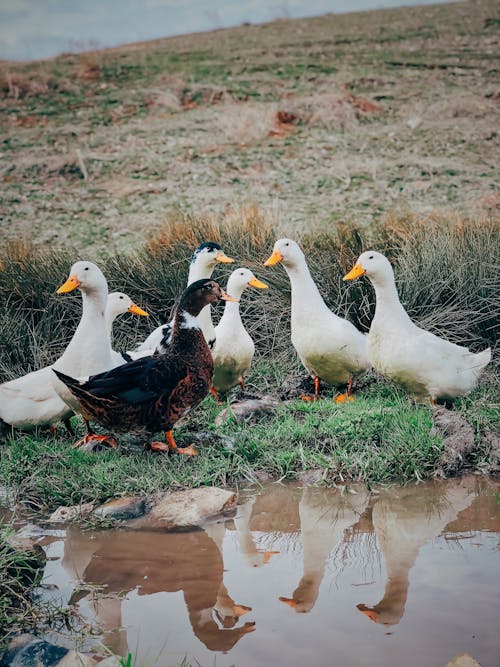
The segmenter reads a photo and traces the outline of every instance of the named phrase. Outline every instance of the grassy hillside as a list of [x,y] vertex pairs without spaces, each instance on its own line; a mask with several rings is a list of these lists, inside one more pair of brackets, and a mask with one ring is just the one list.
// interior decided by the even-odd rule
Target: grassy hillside
[[437,209],[498,214],[500,199],[495,189],[499,142],[496,126],[499,98],[498,59],[499,13],[495,0],[475,0],[459,3],[279,21],[174,38],[26,64],[1,63],[0,72],[0,109],[3,152],[0,159],[2,237],[25,237],[47,245],[61,244],[91,258],[135,249],[173,214],[216,212],[251,202],[291,231],[350,219],[364,226],[394,211],[426,212]]

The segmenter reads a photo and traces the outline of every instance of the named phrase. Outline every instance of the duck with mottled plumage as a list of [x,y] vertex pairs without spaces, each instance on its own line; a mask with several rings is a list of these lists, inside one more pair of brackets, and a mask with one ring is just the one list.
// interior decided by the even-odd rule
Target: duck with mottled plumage
[[[211,278],[213,272],[217,263],[233,263],[233,259],[225,255],[220,245],[214,242],[203,242],[194,252],[191,259],[188,276],[187,286],[199,280]],[[161,325],[151,332],[147,338],[132,351],[128,353],[133,358],[137,358],[137,353],[151,354],[155,351],[164,351],[170,340],[173,326],[173,320],[167,324]],[[215,332],[211,317],[211,308],[208,304],[199,315],[198,319],[202,330],[210,349],[213,349],[215,342]]]
[[366,274],[375,289],[376,309],[368,336],[368,350],[371,361],[376,370],[401,386],[418,399],[428,398],[433,402],[439,399],[448,400],[468,394],[477,384],[480,374],[491,358],[491,348],[486,349],[478,353],[472,353],[467,348],[454,344],[420,328],[414,324],[400,302],[395,282],[393,269],[388,259],[381,253],[370,250],[361,254],[352,270],[343,279],[352,280]]
[[303,364],[315,382],[315,398],[319,391],[319,380],[322,379],[334,385],[347,385],[347,393],[339,396],[334,400],[341,402],[352,398],[350,391],[353,377],[365,372],[370,368],[367,350],[366,336],[347,320],[334,314],[326,305],[310,273],[304,254],[297,243],[291,239],[283,238],[275,243],[272,255],[265,261],[265,266],[271,266],[282,263],[289,277],[291,285],[291,335],[292,343]]
[[153,442],[150,448],[156,451],[173,451],[192,456],[197,453],[193,446],[178,448],[175,442],[172,430],[175,423],[201,401],[210,390],[213,372],[213,359],[197,318],[203,308],[219,299],[235,300],[226,294],[215,281],[204,279],[191,284],[183,293],[174,318],[171,342],[164,352],[132,361],[105,373],[81,380],[75,379],[55,370],[56,374],[78,401],[85,418],[94,420],[112,431],[140,433],[154,433],[160,431],[165,433],[166,442]]

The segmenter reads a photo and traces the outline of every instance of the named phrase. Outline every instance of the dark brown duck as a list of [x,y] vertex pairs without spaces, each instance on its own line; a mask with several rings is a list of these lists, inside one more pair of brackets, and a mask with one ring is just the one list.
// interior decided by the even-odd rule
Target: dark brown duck
[[161,431],[165,433],[166,442],[153,442],[150,447],[157,451],[176,451],[190,456],[197,453],[194,447],[177,448],[172,431],[173,425],[192,408],[199,404],[209,391],[212,382],[213,370],[212,356],[197,319],[198,315],[205,306],[218,300],[237,300],[225,293],[215,281],[204,279],[192,283],[183,293],[175,315],[171,343],[164,352],[135,360],[106,372],[92,376],[83,382],[54,370],[61,381],[65,383],[79,401],[84,417],[97,422],[112,431],[140,433],[155,433]]

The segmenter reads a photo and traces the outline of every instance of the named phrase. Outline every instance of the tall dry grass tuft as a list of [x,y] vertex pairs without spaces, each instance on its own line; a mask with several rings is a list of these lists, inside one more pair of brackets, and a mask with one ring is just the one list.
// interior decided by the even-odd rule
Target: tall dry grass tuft
[[[294,235],[304,250],[313,276],[327,304],[339,315],[347,317],[363,331],[368,331],[374,311],[374,295],[368,280],[362,279],[346,285],[342,279],[362,250],[373,248],[385,253],[393,263],[401,299],[412,318],[426,328],[451,340],[478,350],[496,343],[499,331],[500,275],[500,221],[485,216],[472,219],[441,214],[422,216],[398,213],[368,230],[349,223],[321,231],[310,229]],[[174,217],[141,250],[130,256],[115,255],[100,263],[112,290],[122,290],[152,314],[148,319],[123,316],[115,325],[115,349],[129,349],[145,337],[153,327],[169,319],[178,298],[185,286],[192,251],[203,241],[217,241],[236,262],[232,265],[217,265],[213,277],[225,285],[231,270],[245,265],[270,286],[266,291],[248,290],[241,302],[242,317],[255,342],[258,356],[269,355],[290,365],[295,358],[289,335],[290,307],[290,285],[283,267],[264,268],[263,263],[270,253],[276,239],[288,234],[274,212],[263,212],[253,205],[229,210],[219,217],[213,215]],[[45,251],[23,244],[12,244],[0,252],[0,382],[52,362],[59,356],[76,328],[81,312],[81,298],[77,295],[57,296],[54,291],[66,278],[75,257],[66,252],[53,250]],[[213,316],[216,321],[222,311],[219,307]]]

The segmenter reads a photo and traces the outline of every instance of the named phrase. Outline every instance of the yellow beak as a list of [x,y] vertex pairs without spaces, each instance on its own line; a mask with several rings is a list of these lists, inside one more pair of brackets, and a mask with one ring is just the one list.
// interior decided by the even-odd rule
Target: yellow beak
[[359,264],[355,264],[355,265],[343,278],[344,281],[351,280],[353,280],[365,274],[366,270]]
[[240,300],[236,298],[231,296],[221,289],[221,296],[220,298],[225,301],[234,302],[238,303],[239,301]]
[[128,312],[141,316],[149,316],[149,313],[144,310],[135,304],[134,303],[128,308]]
[[254,277],[248,282],[248,285],[259,289],[267,289],[268,285]]
[[217,253],[216,257],[216,261],[224,263],[233,263],[235,260],[225,255],[225,253],[221,250],[220,249]]
[[76,275],[72,275],[67,279],[65,283],[58,288],[56,293],[61,294],[70,292],[79,287],[81,284]]
[[264,266],[272,266],[282,261],[283,260],[283,256],[282,255],[279,251],[275,250],[274,250],[270,257],[264,262]]

